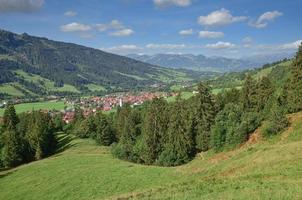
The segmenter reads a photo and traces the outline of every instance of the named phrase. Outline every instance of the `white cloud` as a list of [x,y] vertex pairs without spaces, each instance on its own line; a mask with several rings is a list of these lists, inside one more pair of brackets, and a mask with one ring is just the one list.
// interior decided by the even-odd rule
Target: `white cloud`
[[205,31],[204,31],[200,31],[199,33],[199,37],[202,38],[219,38],[224,37],[224,33],[222,32]]
[[103,32],[109,30],[114,30],[123,29],[124,27],[124,25],[118,20],[112,20],[110,23],[106,24],[96,24],[95,26],[98,31]]
[[88,31],[92,29],[90,25],[83,24],[75,22],[61,26],[61,31],[66,32],[83,32]]
[[265,28],[268,24],[270,22],[274,20],[274,19],[283,15],[284,14],[278,11],[269,11],[271,12],[266,12],[261,15],[255,22],[251,22],[250,25],[251,26],[258,28]]
[[44,0],[0,0],[0,12],[31,12],[39,9],[43,6],[44,2]]
[[192,35],[193,33],[193,29],[187,29],[179,31],[179,34],[183,36]]
[[279,46],[279,49],[286,50],[294,50],[299,49],[297,48],[301,45],[302,41],[302,40],[300,40],[290,43],[284,44]]
[[64,14],[65,16],[72,17],[77,15],[77,12],[73,11],[66,11]]
[[207,43],[206,48],[213,49],[227,49],[235,47],[235,45],[229,42],[223,42],[219,41],[219,42],[212,44],[208,44]]
[[191,5],[191,0],[153,0],[154,4],[158,7],[167,7],[172,6],[185,7]]
[[133,34],[135,32],[131,29],[120,29],[122,30],[118,30],[109,34],[109,35],[114,36],[120,37],[129,36]]
[[126,45],[115,46],[107,48],[101,48],[101,50],[102,50],[110,52],[124,55],[132,53],[138,53],[142,50],[144,49],[136,45],[132,44],[124,44]]
[[149,43],[151,44],[147,44],[146,47],[146,48],[153,49],[182,49],[187,48],[187,45],[183,44],[159,44]]
[[248,18],[245,16],[232,16],[232,15],[229,10],[222,8],[222,9],[215,11],[206,16],[201,16],[198,18],[198,22],[200,25],[209,26],[219,26],[231,24],[236,22],[240,22],[245,20]]
[[251,41],[253,41],[251,37],[246,37],[242,39],[242,42],[246,44],[251,43],[253,42]]

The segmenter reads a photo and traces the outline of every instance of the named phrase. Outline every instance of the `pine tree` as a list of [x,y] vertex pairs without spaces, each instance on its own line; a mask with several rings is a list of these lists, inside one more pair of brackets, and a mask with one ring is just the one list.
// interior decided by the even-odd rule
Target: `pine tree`
[[163,152],[161,153],[158,161],[161,165],[170,166],[174,166],[179,165],[185,163],[190,160],[191,156],[194,151],[193,141],[193,137],[192,132],[190,132],[188,121],[189,118],[188,113],[184,106],[184,103],[179,100],[179,97],[172,107],[170,114],[169,126],[167,132],[167,139],[165,143]]
[[198,150],[202,151],[206,151],[210,148],[210,143],[211,127],[215,119],[216,111],[215,104],[209,87],[208,86],[201,83],[198,87],[198,92],[199,92],[195,100],[195,109],[194,113],[195,117],[195,123],[196,127],[193,129],[197,132],[193,134],[196,135],[196,146]]
[[144,155],[144,160],[147,164],[151,164],[155,162],[158,158],[160,154],[163,150],[163,146],[165,142],[166,138],[165,139],[167,129],[168,121],[168,117],[166,113],[167,111],[167,102],[163,99],[154,99],[149,105],[144,119],[143,128],[143,137]]
[[22,163],[22,156],[20,150],[21,145],[20,140],[20,139],[16,130],[12,129],[13,130],[8,130],[4,132],[3,136],[3,140],[4,146],[2,152],[2,160],[5,167],[14,167]]
[[22,156],[21,151],[22,139],[17,131],[17,125],[19,122],[19,118],[17,117],[15,109],[13,105],[8,105],[4,113],[2,131],[3,129],[3,136],[2,134],[3,142],[2,159],[4,166],[9,167],[13,167],[18,165],[22,163]]
[[269,78],[265,76],[266,77],[261,78],[259,82],[257,84],[257,89],[256,91],[257,93],[255,97],[256,99],[256,111],[258,112],[262,111],[265,107],[267,103],[268,102],[269,102],[272,97],[274,90],[274,89],[271,82]]
[[112,129],[110,124],[108,121],[107,116],[100,112],[101,113],[97,113],[95,117],[95,122],[94,122],[96,127],[95,134],[95,139],[98,144],[108,146],[112,144],[112,143],[116,141],[115,136]]
[[19,119],[16,113],[15,109],[13,105],[8,105],[5,110],[3,118],[3,128],[6,130],[15,130],[18,123],[19,123]]
[[296,55],[295,59],[291,68],[291,76],[289,81],[289,85],[287,88],[287,102],[289,107],[289,111],[292,112],[297,112],[302,110],[302,63],[302,45],[300,45],[299,49]]
[[241,92],[241,100],[244,112],[245,111],[251,111],[255,109],[257,104],[256,97],[256,83],[255,81],[250,74],[248,74],[245,79]]

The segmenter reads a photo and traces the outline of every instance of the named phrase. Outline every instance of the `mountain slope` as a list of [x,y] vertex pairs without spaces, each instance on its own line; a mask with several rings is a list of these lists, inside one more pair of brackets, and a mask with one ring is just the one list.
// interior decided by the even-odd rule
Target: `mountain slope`
[[151,56],[147,55],[130,54],[128,57],[148,63],[160,66],[168,67],[173,68],[178,68],[191,69],[203,71],[216,71],[221,72],[238,71],[249,68],[255,67],[252,62],[247,62],[240,60],[236,59],[232,59],[221,57],[208,57],[201,55],[196,56],[191,54],[156,54]]
[[0,188],[6,188],[0,191],[0,196],[4,199],[40,199],[71,199],[75,200],[90,199],[213,199],[301,199],[302,169],[302,123],[301,119],[302,113],[297,113],[289,116],[291,120],[291,127],[279,136],[275,137],[268,141],[260,141],[254,144],[246,145],[232,151],[215,154],[208,152],[199,155],[191,162],[183,166],[169,168],[134,164],[116,159],[109,153],[109,149],[95,145],[93,141],[88,139],[78,139],[63,135],[59,135],[61,143],[61,152],[49,158],[21,166],[11,170],[0,172]]
[[[95,49],[73,44],[49,40],[45,38],[35,37],[24,34],[19,35],[6,31],[0,31],[0,84],[9,83],[11,87],[14,87],[25,94],[32,92],[42,95],[46,94],[67,93],[69,92],[74,93],[78,91],[84,92],[90,91],[97,86],[107,90],[120,90],[139,89],[149,87],[154,84],[159,84],[176,81],[190,81],[193,77],[193,73],[181,71],[177,71],[152,65],[121,56],[108,53]],[[33,81],[29,80],[28,77],[35,77],[36,82],[38,75],[41,83],[45,81],[49,83],[48,87]],[[27,76],[27,79],[21,76],[20,74]],[[67,84],[67,88],[61,89]],[[23,92],[29,89],[29,92]],[[49,87],[52,87],[51,91]]]
[[182,54],[163,54],[147,55],[129,54],[128,57],[141,61],[152,64],[165,67],[176,68],[180,68],[196,70],[203,71],[230,72],[242,71],[245,70],[260,67],[267,63],[275,62],[282,59],[287,58],[291,58],[295,54],[287,54],[265,55],[248,57],[241,59],[234,59],[222,57],[207,57],[202,55]]

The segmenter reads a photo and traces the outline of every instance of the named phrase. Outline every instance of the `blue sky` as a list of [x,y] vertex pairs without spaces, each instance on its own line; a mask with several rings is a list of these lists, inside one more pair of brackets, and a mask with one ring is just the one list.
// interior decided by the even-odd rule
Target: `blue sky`
[[187,53],[233,57],[240,57],[250,55],[295,51],[302,38],[301,15],[302,0],[174,0],[0,0],[0,28],[18,33],[28,33],[32,35],[40,36],[55,40],[75,43],[120,54],[139,53],[145,54],[166,53]]

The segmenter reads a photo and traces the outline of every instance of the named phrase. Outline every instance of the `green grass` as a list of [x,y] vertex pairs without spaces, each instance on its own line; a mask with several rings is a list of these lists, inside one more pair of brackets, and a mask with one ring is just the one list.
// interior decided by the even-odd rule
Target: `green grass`
[[9,83],[11,84],[0,84],[0,93],[6,93],[12,96],[24,96],[24,95],[20,90],[16,89],[13,85],[13,83]]
[[[40,200],[57,199],[75,200],[126,199],[157,199],[194,200],[205,199],[210,200],[222,199],[226,200],[231,199],[289,199],[300,200],[302,196],[302,145],[301,118],[297,118],[292,125],[288,135],[285,131],[284,136],[274,142],[262,141],[255,144],[239,148],[232,151],[215,154],[213,152],[201,153],[191,162],[182,166],[169,168],[152,166],[145,166],[119,160],[112,157],[108,148],[98,146],[91,140],[76,139],[69,136],[60,135],[62,141],[71,139],[63,152],[46,159],[21,166],[11,170],[0,172],[0,195],[1,199],[17,200],[22,199]],[[295,139],[291,139],[291,134],[296,134]]]
[[94,84],[88,84],[85,86],[87,86],[89,90],[93,92],[98,91],[106,91],[106,88],[102,86]]
[[[67,92],[81,93],[73,86],[65,83],[63,87],[56,87],[54,86],[54,82],[48,79],[42,77],[38,75],[32,74],[27,73],[21,70],[16,70],[17,75],[27,81],[31,82],[31,81],[35,83],[49,91]],[[44,84],[41,84],[42,83]]]
[[[181,92],[180,95],[181,95],[181,99],[185,99],[185,100],[190,98],[191,97],[195,95],[191,92]],[[175,102],[176,100],[176,96],[170,96],[172,97],[168,97],[166,100],[169,102]]]
[[[48,110],[52,110],[54,109],[59,110],[63,109],[65,105],[63,101],[54,102],[50,101],[47,101],[45,102],[26,103],[20,104],[15,105],[16,112],[19,113],[20,113],[33,110],[38,110],[43,109]],[[3,109],[0,109],[0,116],[4,116],[3,115],[5,109],[1,108]]]
[[140,77],[136,75],[127,74],[116,71],[114,71],[115,73],[128,77],[132,78],[136,80],[145,80],[145,78]]

